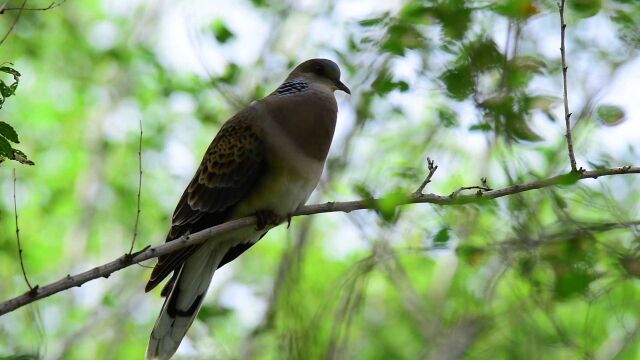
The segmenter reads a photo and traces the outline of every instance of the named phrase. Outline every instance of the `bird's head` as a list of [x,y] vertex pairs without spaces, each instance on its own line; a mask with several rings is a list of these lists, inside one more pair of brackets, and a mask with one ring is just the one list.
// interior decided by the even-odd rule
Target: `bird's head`
[[310,83],[318,83],[326,85],[332,90],[341,90],[349,94],[350,94],[350,89],[345,84],[340,81],[341,72],[337,64],[331,60],[325,59],[310,59],[297,66],[291,73],[287,79],[299,79],[304,80]]

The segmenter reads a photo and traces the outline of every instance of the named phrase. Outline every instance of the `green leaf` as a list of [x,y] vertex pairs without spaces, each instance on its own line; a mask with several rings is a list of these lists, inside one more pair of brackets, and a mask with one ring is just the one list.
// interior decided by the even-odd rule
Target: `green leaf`
[[539,13],[541,11],[533,0],[507,0],[503,1],[494,7],[494,10],[498,13],[517,20],[525,20],[530,17]]
[[580,295],[585,293],[589,286],[595,279],[594,275],[584,270],[574,270],[572,271],[564,272],[560,273],[556,272],[556,276],[554,284],[554,292],[556,297],[561,300],[570,298],[576,295]]
[[2,72],[7,73],[12,75],[14,79],[14,81],[18,82],[21,75],[18,71],[10,67],[6,66],[2,66],[1,68],[0,66],[0,72]]
[[457,100],[463,100],[470,96],[474,93],[475,85],[475,79],[470,67],[465,64],[461,65],[445,71],[440,77],[444,84],[450,96]]
[[535,142],[543,140],[543,138],[533,131],[526,122],[524,118],[515,118],[507,121],[507,126],[511,135],[518,140],[522,140],[526,141]]
[[401,56],[405,54],[406,49],[416,49],[424,45],[424,39],[420,32],[418,31],[412,25],[401,23],[397,23],[390,26],[387,33],[388,37],[381,47],[382,50]]
[[621,123],[625,120],[625,114],[624,110],[617,106],[613,105],[600,105],[596,110],[596,114],[599,121],[604,125],[609,126],[613,126],[617,125]]
[[486,251],[485,249],[476,246],[470,245],[461,245],[456,248],[456,252],[457,256],[468,262],[469,264],[474,265],[478,265],[485,259]]
[[363,20],[359,21],[359,25],[363,26],[364,27],[369,27],[377,25],[381,23],[385,20],[389,18],[389,14],[387,12],[385,15],[380,17],[368,19]]
[[394,90],[398,90],[402,92],[406,92],[409,88],[409,84],[404,81],[393,81],[391,76],[389,72],[385,70],[381,72],[374,82],[372,83],[372,87],[377,95],[385,95]]
[[535,95],[530,98],[531,103],[530,104],[531,108],[541,110],[546,114],[550,112],[554,105],[560,101],[560,98],[554,96],[542,95]]
[[484,71],[497,68],[499,65],[503,64],[505,59],[503,54],[499,51],[497,46],[493,40],[486,38],[480,38],[465,45],[463,55],[466,56],[465,61],[472,67],[474,72]]
[[434,245],[439,246],[444,246],[450,239],[449,231],[450,229],[449,227],[445,226],[438,231],[434,237],[433,240]]
[[2,136],[0,136],[0,157],[7,157],[5,158],[13,159],[13,149],[9,142]]
[[578,173],[574,172],[571,173],[567,174],[560,177],[558,181],[558,184],[563,185],[570,185],[574,184],[580,180],[582,176]]
[[199,320],[206,321],[211,320],[217,318],[228,316],[232,313],[231,309],[217,305],[206,305],[201,308],[197,316]]
[[238,79],[240,74],[240,68],[237,64],[233,63],[230,63],[225,70],[225,71],[222,76],[218,77],[217,79],[222,82],[227,84],[231,83],[231,84],[235,83]]
[[225,43],[234,37],[234,34],[230,31],[225,22],[221,19],[215,19],[211,25],[211,29],[213,33],[215,38],[221,43]]
[[396,189],[382,197],[376,204],[376,210],[383,219],[388,222],[394,222],[397,220],[399,211],[398,210],[398,206],[406,203],[408,199],[405,191],[400,189]]
[[568,0],[567,4],[571,10],[572,10],[580,17],[585,18],[593,16],[597,14],[602,8],[602,0]]
[[2,95],[2,97],[9,97],[13,95],[14,95],[15,86],[12,90],[12,87],[8,86],[3,82],[5,81],[0,80],[0,95]]
[[450,128],[454,127],[458,125],[458,120],[457,115],[454,110],[447,107],[440,107],[437,111],[437,115],[438,119],[442,125],[446,128]]
[[19,143],[18,135],[12,126],[11,127],[8,123],[1,121],[0,122],[0,135],[2,135],[8,139],[9,140],[15,143]]
[[469,127],[469,130],[472,131],[480,131],[487,132],[492,130],[492,129],[491,125],[485,122],[483,122],[481,123],[475,124]]

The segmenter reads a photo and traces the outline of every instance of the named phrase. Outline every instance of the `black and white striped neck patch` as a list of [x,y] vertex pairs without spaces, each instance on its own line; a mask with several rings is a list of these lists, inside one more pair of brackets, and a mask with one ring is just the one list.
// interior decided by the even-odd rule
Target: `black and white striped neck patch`
[[307,83],[301,80],[291,80],[285,82],[277,88],[276,93],[279,95],[289,95],[298,93],[303,92],[308,90],[309,86]]

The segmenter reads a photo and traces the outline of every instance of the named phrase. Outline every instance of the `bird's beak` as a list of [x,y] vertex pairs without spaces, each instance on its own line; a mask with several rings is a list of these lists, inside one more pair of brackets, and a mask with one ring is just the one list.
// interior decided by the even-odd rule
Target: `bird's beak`
[[338,90],[341,90],[347,93],[347,94],[351,94],[350,89],[343,83],[339,80],[335,83],[335,84]]

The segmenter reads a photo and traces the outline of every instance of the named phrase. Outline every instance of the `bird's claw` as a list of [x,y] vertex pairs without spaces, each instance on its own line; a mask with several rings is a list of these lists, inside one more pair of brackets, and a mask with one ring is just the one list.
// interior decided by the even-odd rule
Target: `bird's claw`
[[271,210],[259,210],[254,214],[256,217],[256,230],[264,230],[268,226],[274,226],[278,225],[283,222],[283,217]]

